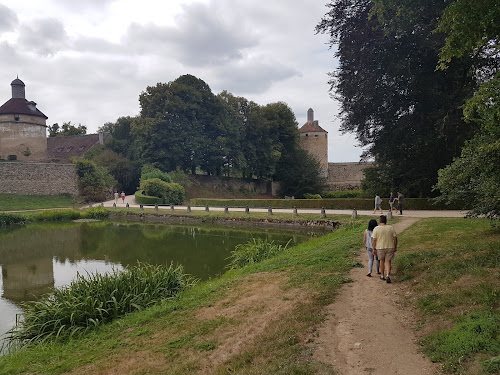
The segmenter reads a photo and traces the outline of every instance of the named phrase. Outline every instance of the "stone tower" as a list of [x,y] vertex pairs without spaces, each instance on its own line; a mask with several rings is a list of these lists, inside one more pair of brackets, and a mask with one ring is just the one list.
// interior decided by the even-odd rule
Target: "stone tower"
[[7,160],[34,161],[33,162],[46,160],[47,141],[46,134],[46,124],[47,116],[37,109],[35,102],[26,100],[25,95],[25,84],[18,78],[11,82],[12,93],[12,97],[0,107],[0,159]]
[[314,112],[311,107],[307,112],[307,122],[299,129],[300,135],[300,146],[307,151],[317,159],[320,163],[323,177],[328,178],[328,132],[320,127],[317,120],[314,120]]

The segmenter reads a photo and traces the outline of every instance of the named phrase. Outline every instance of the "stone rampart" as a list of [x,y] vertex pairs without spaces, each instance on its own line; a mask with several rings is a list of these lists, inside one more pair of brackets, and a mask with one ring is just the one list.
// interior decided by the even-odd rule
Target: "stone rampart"
[[328,178],[327,183],[330,190],[353,190],[360,189],[364,169],[373,165],[373,162],[348,162],[344,163],[328,163]]
[[31,195],[52,195],[65,194],[78,195],[78,186],[75,165],[71,164],[35,163],[7,162],[0,162],[0,193],[8,194]]

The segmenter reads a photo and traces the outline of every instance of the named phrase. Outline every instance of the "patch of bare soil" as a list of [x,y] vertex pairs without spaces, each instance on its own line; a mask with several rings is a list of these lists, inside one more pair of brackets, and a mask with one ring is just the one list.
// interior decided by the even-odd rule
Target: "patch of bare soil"
[[[327,307],[327,318],[317,332],[313,342],[316,360],[332,365],[338,375],[384,375],[388,374],[415,375],[439,374],[439,366],[433,363],[420,352],[416,336],[412,328],[415,323],[415,317],[410,309],[404,306],[403,301],[408,292],[398,283],[397,274],[393,276],[391,285],[380,279],[373,270],[372,277],[366,277],[368,258],[365,248],[361,248],[358,260],[365,266],[361,268],[353,268],[349,274],[353,282],[344,285],[334,303]],[[415,218],[404,218],[394,226],[398,234],[419,219]]]
[[218,343],[216,349],[208,353],[208,357],[202,358],[200,374],[209,374],[220,365],[233,356],[244,352],[253,345],[257,338],[264,334],[269,326],[293,310],[297,301],[302,301],[306,298],[304,293],[295,289],[283,290],[282,287],[285,283],[284,276],[273,273],[262,273],[252,275],[243,283],[228,297],[220,301],[214,306],[202,309],[198,315],[198,319],[215,319],[221,317],[236,320],[237,324],[221,327],[215,331],[212,338]]

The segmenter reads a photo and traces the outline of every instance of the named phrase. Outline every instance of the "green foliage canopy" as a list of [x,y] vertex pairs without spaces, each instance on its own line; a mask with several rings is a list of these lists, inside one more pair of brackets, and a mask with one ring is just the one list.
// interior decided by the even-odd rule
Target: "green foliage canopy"
[[437,171],[459,154],[463,143],[473,135],[478,127],[463,120],[460,107],[473,93],[477,84],[473,71],[474,61],[468,55],[452,62],[447,71],[436,71],[440,50],[444,43],[444,35],[434,32],[438,20],[449,1],[426,0],[410,1],[381,0],[345,1],[335,0],[328,3],[329,11],[318,25],[316,31],[330,34],[330,44],[338,46],[339,68],[331,74],[330,86],[334,94],[341,102],[342,131],[355,133],[360,144],[367,147],[363,158],[375,157],[377,164],[366,176],[366,185],[378,190],[388,192],[390,188],[404,191],[406,196],[429,196],[437,179]]

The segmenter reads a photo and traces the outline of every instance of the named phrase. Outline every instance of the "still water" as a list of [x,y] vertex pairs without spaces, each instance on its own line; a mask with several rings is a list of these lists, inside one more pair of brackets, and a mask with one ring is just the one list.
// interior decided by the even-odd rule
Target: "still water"
[[2,276],[0,280],[0,337],[15,324],[16,314],[22,313],[19,304],[26,301],[35,300],[55,287],[67,286],[78,273],[95,272],[104,273],[115,269],[119,270],[129,265],[135,265],[138,261],[156,265],[183,264],[185,272],[203,280],[214,277],[224,272],[228,257],[236,245],[247,242],[251,237],[264,238],[284,245],[291,239],[290,246],[307,241],[312,235],[298,231],[255,229],[247,230],[216,227],[155,224],[134,224],[110,222],[91,223],[35,224],[0,232],[0,266]]

